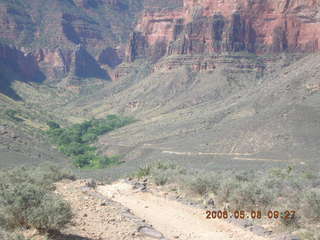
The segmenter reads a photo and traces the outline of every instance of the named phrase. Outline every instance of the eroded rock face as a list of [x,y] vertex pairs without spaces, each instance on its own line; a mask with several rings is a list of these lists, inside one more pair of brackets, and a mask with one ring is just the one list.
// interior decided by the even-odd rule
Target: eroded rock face
[[118,53],[117,49],[116,49],[109,47],[105,49],[104,49],[99,56],[99,63],[104,64],[106,64],[112,68],[114,68],[120,64],[121,64],[122,60]]
[[[4,1],[0,2],[0,42],[12,46],[11,49],[19,49],[23,55],[29,54],[22,59],[29,58],[26,64],[20,67],[25,69],[19,72],[23,78],[34,78],[32,77],[34,67],[30,67],[30,63],[36,65],[44,75],[46,82],[53,83],[58,83],[62,81],[71,74],[76,73],[75,77],[84,78],[89,77],[100,78],[104,79],[109,77],[107,71],[111,71],[125,59],[124,51],[128,37],[132,31],[136,23],[136,18],[143,8],[144,0],[138,0],[133,1],[113,0],[73,0],[63,1],[35,0],[33,1]],[[21,65],[20,62],[14,62],[15,65]],[[79,44],[82,48],[77,50]],[[14,75],[14,70],[9,74]],[[153,0],[145,0],[147,3]]]
[[42,75],[40,70],[38,64],[37,60],[33,54],[29,52],[30,53],[22,52],[24,51],[9,46],[4,44],[0,44],[0,64],[9,68],[16,72],[16,73],[21,75],[21,77],[23,77],[25,81],[42,81],[44,76]]
[[72,58],[72,62],[70,72],[75,76],[82,78],[96,78],[107,79],[109,78],[106,72],[100,66],[96,60],[87,52],[85,48],[80,45],[79,45],[74,52]]
[[140,20],[135,32],[131,36],[127,53],[127,60],[132,61],[140,57],[150,57],[157,60],[164,55],[187,54],[213,54],[223,52],[231,52],[246,51],[259,54],[270,53],[278,53],[286,51],[293,52],[314,52],[319,50],[320,32],[320,2],[316,0],[237,0],[233,1],[223,0],[184,0],[183,7],[179,10],[155,11],[146,11]]
[[73,15],[69,14],[63,14],[62,19],[62,23],[63,31],[64,35],[68,38],[68,40],[76,44],[80,44],[81,43],[86,44],[90,43],[95,44],[103,39],[101,32],[93,28],[90,24],[89,20]]
[[4,44],[0,44],[0,93],[3,93],[11,97],[17,99],[21,98],[15,93],[11,87],[12,80],[19,80],[27,82],[35,81],[36,82],[41,82],[45,80],[45,76],[42,71],[41,71],[36,58],[32,52],[26,52],[22,49],[18,49],[14,47]]
[[14,41],[20,37],[21,41],[28,42],[34,38],[35,30],[37,29],[33,28],[28,29],[28,33],[22,36],[21,37],[21,32],[28,28],[31,24],[32,26],[34,23],[31,16],[23,9],[19,8],[15,8],[10,5],[6,5],[5,3],[0,3],[0,37],[5,36],[7,37],[5,38],[11,41]]
[[72,51],[64,51],[59,48],[55,49],[39,49],[39,50],[35,52],[35,56],[40,67],[46,74],[48,81],[53,81],[62,79],[67,76],[67,75],[70,70],[70,68],[72,60]]
[[51,49],[42,48],[36,51],[27,51],[23,49],[17,49],[4,44],[0,44],[0,66],[9,69],[19,75],[20,79],[26,81],[35,81],[39,82],[43,81],[52,82],[58,82],[62,79],[68,76],[73,75],[80,78],[95,78],[108,79],[109,77],[106,71],[101,68],[99,63],[87,52],[85,48],[79,45],[74,49],[70,50],[63,50],[59,48]]

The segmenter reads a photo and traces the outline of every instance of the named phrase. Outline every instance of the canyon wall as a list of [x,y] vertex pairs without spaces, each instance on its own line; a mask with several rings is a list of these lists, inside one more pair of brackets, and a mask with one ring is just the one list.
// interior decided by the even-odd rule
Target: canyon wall
[[[41,72],[45,81],[55,83],[73,74],[81,78],[91,77],[108,79],[110,77],[116,79],[123,75],[118,67],[123,61],[132,62],[139,58],[148,59],[155,63],[164,56],[196,55],[201,56],[210,56],[227,53],[244,51],[260,55],[272,53],[293,52],[314,52],[319,50],[320,26],[320,2],[316,0],[159,0],[78,0],[61,1],[36,0],[32,1],[6,1],[0,3],[0,39],[1,47],[0,60],[13,62],[20,74],[26,79],[36,79],[34,72]],[[194,69],[211,69],[213,65],[212,61],[207,62],[195,58]],[[179,66],[177,60],[174,65]]]
[[[112,71],[124,60],[125,45],[129,35],[133,30],[136,23],[135,18],[143,8],[142,0],[129,1],[123,0],[73,0],[63,1],[36,0],[32,1],[0,1],[0,40],[1,46],[0,61],[11,61],[11,63],[22,78],[36,80],[33,73],[34,69],[43,73],[43,79],[48,83],[57,83],[74,74],[78,78],[91,78],[109,79],[108,71]],[[17,53],[26,57],[16,57]],[[26,69],[21,71],[21,67]],[[20,64],[27,59],[25,63]]]
[[231,52],[246,51],[257,54],[263,54],[287,52],[314,52],[320,49],[320,2],[316,0],[195,0],[184,0],[182,8],[178,9],[154,12],[155,11],[145,11],[129,41],[127,49],[127,61],[133,61],[138,58],[148,57],[155,61],[164,55],[197,54],[214,54],[224,52]]

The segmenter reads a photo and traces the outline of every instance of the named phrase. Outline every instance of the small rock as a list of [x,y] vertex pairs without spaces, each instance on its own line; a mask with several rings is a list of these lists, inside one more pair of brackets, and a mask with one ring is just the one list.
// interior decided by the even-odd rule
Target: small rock
[[142,187],[140,183],[139,182],[135,182],[134,184],[133,182],[133,189],[137,189],[141,187]]
[[131,210],[128,208],[124,208],[120,211],[123,213],[131,213]]
[[[254,228],[253,223],[248,220],[244,219],[233,219],[235,218],[231,219],[235,221],[230,221],[233,222],[239,225],[244,228],[247,228],[251,227],[250,231],[251,230]],[[265,230],[264,227],[263,230]]]
[[214,200],[211,198],[210,198],[207,203],[209,205],[210,205],[214,206],[215,204]]
[[[272,232],[260,226],[255,225],[251,227],[250,226],[250,231],[251,231],[256,234],[260,236],[272,235],[271,234]],[[282,239],[285,240],[294,240],[292,239]]]
[[85,217],[89,216],[85,213],[83,216],[84,217]]
[[282,235],[276,238],[275,240],[302,240],[298,237],[293,235],[288,235],[290,234],[286,235]]
[[91,179],[90,179],[86,181],[86,187],[90,188],[94,188],[92,189],[96,188],[97,184],[95,180]]
[[161,233],[154,229],[146,226],[141,226],[143,227],[139,227],[138,232],[139,232],[147,236],[158,239],[162,239],[163,237],[162,233]]

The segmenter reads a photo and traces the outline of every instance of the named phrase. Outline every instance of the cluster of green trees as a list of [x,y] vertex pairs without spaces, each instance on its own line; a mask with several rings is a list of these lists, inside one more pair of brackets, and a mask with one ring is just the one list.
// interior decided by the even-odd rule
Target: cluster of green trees
[[72,158],[75,165],[80,168],[103,168],[111,164],[115,164],[118,160],[118,157],[108,157],[97,154],[97,150],[95,146],[90,145],[95,142],[99,136],[116,129],[124,126],[133,122],[134,120],[131,118],[114,115],[109,115],[103,119],[95,119],[84,122],[80,124],[75,124],[70,127],[66,128],[61,128],[60,125],[52,121],[48,122],[49,129],[47,132],[49,136],[52,140],[54,144],[58,145],[60,151],[66,155]]

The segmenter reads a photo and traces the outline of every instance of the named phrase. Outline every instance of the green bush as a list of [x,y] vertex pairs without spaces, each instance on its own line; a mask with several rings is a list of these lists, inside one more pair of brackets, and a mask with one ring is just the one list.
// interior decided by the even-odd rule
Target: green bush
[[53,121],[48,121],[47,124],[48,125],[50,129],[56,129],[60,128],[60,125],[57,123]]
[[83,168],[87,166],[91,166],[89,165],[91,164],[93,159],[95,156],[95,154],[90,152],[88,152],[81,155],[77,156],[74,157],[73,163],[76,167]]
[[73,156],[82,155],[88,152],[91,152],[96,150],[96,147],[89,146],[89,145],[76,142],[73,142],[67,145],[62,145],[59,149],[61,152],[68,156]]
[[114,115],[109,115],[104,119],[95,119],[78,124],[74,124],[73,126],[66,128],[62,128],[57,124],[53,122],[48,122],[49,129],[47,132],[53,143],[58,145],[60,151],[64,153],[64,154],[73,158],[73,162],[77,167],[82,168],[103,168],[109,165],[114,163],[115,158],[110,158],[99,156],[95,153],[96,148],[89,145],[95,142],[99,136],[118,128],[122,127],[128,124],[133,122],[133,118],[122,117]]
[[11,120],[19,122],[23,121],[24,120],[16,116],[19,112],[17,110],[11,109],[7,109],[5,112],[5,113]]

